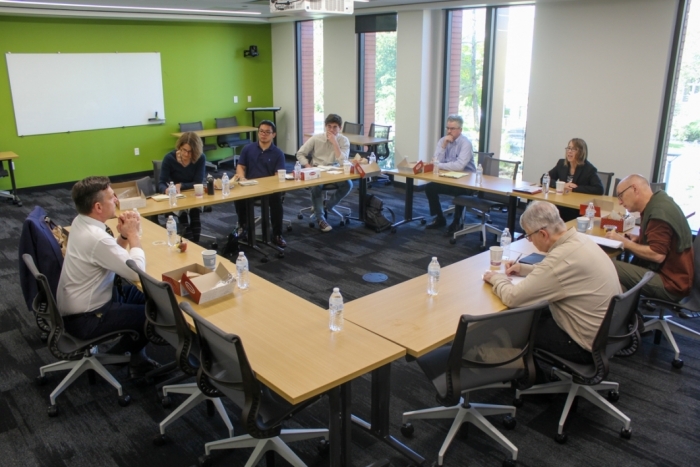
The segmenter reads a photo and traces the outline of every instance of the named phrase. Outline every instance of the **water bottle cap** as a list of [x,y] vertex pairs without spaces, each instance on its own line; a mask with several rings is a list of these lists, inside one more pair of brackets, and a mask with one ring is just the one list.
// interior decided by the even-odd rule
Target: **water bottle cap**
[[334,287],[333,292],[335,293],[339,293],[339,289],[338,287]]
[[437,259],[437,257],[432,257],[432,260],[436,261]]
[[244,252],[239,252],[239,257],[240,257],[244,256]]

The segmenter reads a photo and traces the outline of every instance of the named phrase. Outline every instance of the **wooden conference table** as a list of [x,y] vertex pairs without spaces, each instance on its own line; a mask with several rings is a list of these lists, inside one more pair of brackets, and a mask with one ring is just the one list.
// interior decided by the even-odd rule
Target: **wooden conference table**
[[[251,132],[255,133],[259,130],[255,127],[249,126],[237,126],[233,127],[227,127],[211,129],[207,129],[194,131],[199,137],[203,139],[207,137],[221,136],[225,135],[245,133]],[[185,132],[178,132],[175,133],[170,134],[178,139]]]
[[[244,291],[236,288],[234,294],[199,306],[187,298],[178,297],[179,301],[188,301],[195,311],[225,332],[236,334],[241,338],[252,367],[259,379],[290,403],[295,404],[330,391],[331,404],[330,425],[331,466],[350,466],[350,382],[361,375],[391,363],[406,354],[403,348],[351,322],[346,322],[343,331],[331,332],[328,327],[329,319],[328,311],[305,300],[254,274],[250,274],[250,288]],[[202,248],[191,242],[183,254],[167,246],[165,229],[143,219],[142,245],[146,255],[146,273],[159,280],[163,273],[194,263],[202,264]],[[235,264],[218,255],[216,259],[235,275]],[[106,223],[116,229],[116,218]]]
[[[240,200],[247,200],[249,204],[247,225],[249,246],[263,255],[264,262],[268,256],[257,245],[255,234],[255,227],[253,203],[254,199],[266,195],[348,180],[359,179],[360,175],[352,174],[331,174],[327,172],[322,172],[318,179],[301,181],[287,180],[280,182],[277,175],[256,179],[259,183],[255,185],[244,186],[237,183],[231,190],[229,195],[224,197],[221,190],[215,190],[215,195],[209,195],[205,192],[202,197],[196,197],[192,189],[181,193],[185,198],[178,198],[176,207],[170,207],[168,200],[158,201],[148,197],[146,206],[138,209],[141,216],[150,216],[168,213],[175,211],[208,206]],[[358,211],[360,219],[364,219],[364,201],[367,189],[365,180],[360,178]],[[282,258],[284,252],[270,243],[267,233],[267,222],[263,222],[263,238],[262,242],[276,249]],[[263,219],[269,219],[267,203],[263,202]]]
[[[22,207],[22,203],[17,193],[17,191],[14,174],[14,159],[17,159],[19,157],[16,153],[9,151],[4,152],[0,152],[0,164],[4,161],[8,161],[8,167],[11,180],[11,184],[12,188],[11,192],[5,191],[0,191],[0,197],[5,197],[10,198],[14,201],[12,203]],[[2,165],[0,165],[1,169]]]

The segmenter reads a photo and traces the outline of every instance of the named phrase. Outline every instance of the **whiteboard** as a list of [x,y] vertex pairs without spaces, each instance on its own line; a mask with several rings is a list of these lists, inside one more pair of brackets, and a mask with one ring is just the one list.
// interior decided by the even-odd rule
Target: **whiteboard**
[[149,53],[17,54],[7,53],[6,58],[18,136],[33,135],[145,125],[149,124],[149,118],[165,119],[160,53]]

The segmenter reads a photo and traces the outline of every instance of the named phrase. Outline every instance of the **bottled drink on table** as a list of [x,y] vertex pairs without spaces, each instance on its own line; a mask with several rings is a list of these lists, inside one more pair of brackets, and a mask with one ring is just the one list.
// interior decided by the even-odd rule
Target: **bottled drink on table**
[[171,214],[166,223],[167,239],[167,243],[170,247],[174,246],[177,242],[177,225],[175,220]]
[[440,266],[437,260],[437,257],[433,257],[428,267],[428,287],[427,291],[429,295],[434,296],[438,294],[438,288],[440,276]]
[[294,169],[294,179],[295,181],[299,181],[301,178],[301,169],[302,169],[301,165],[299,161],[298,160],[295,164]]
[[508,228],[505,228],[501,236],[500,245],[503,249],[502,259],[505,261],[509,259],[510,255],[510,247],[512,240],[510,233]]
[[550,177],[548,173],[543,174],[542,183],[542,187],[544,195],[549,193],[550,181],[551,181]]
[[170,207],[174,207],[177,206],[177,189],[174,183],[174,182],[171,181],[168,188],[169,204]]
[[371,152],[371,153],[368,160],[369,162],[369,164],[376,163],[376,156],[374,152]]
[[595,207],[593,203],[594,202],[589,202],[589,204],[586,210],[586,217],[590,218],[589,219],[589,222],[587,227],[587,231],[592,231],[593,225],[594,225],[595,215]]
[[240,289],[244,290],[249,287],[249,264],[244,252],[239,252],[239,255],[236,261],[237,277],[237,284]]
[[331,331],[341,331],[343,328],[343,308],[344,310],[343,298],[337,286],[333,291],[329,299],[329,327]]
[[141,238],[143,233],[141,222],[141,217],[139,211],[138,213],[138,209],[134,207],[133,210],[133,211],[137,216],[139,220],[139,227],[138,234],[139,238]]
[[483,168],[481,164],[480,163],[477,167],[476,172],[476,183],[477,185],[481,185],[483,177]]
[[436,176],[440,175],[439,174],[439,159],[436,157],[435,156],[432,160],[433,168],[433,174]]
[[230,193],[230,180],[227,174],[228,173],[224,173],[222,179],[222,196],[227,197]]

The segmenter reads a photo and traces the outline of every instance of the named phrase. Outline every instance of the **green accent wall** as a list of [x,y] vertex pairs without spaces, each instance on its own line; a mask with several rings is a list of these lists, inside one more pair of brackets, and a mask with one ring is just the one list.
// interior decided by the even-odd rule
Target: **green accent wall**
[[[269,25],[184,23],[100,20],[42,19],[0,16],[0,51],[15,53],[65,53],[160,52],[166,120],[164,125],[143,126],[18,137],[16,127],[5,57],[0,60],[0,151],[12,151],[20,156],[15,162],[15,172],[18,189],[79,180],[90,175],[118,175],[152,170],[151,161],[162,157],[173,148],[176,140],[170,133],[179,132],[179,122],[203,121],[204,128],[215,128],[215,118],[236,116],[241,125],[252,125],[248,106],[272,106],[272,68],[271,31]],[[217,160],[231,154],[231,148],[222,148],[207,154],[208,159]],[[259,57],[243,58],[243,51],[253,44],[258,46]],[[9,177],[0,179],[0,190],[10,186]],[[134,156],[134,148],[139,148],[140,156]],[[216,143],[216,138],[208,138],[207,143]],[[238,96],[238,104],[233,104],[233,96]],[[249,104],[246,96],[253,96]]]

